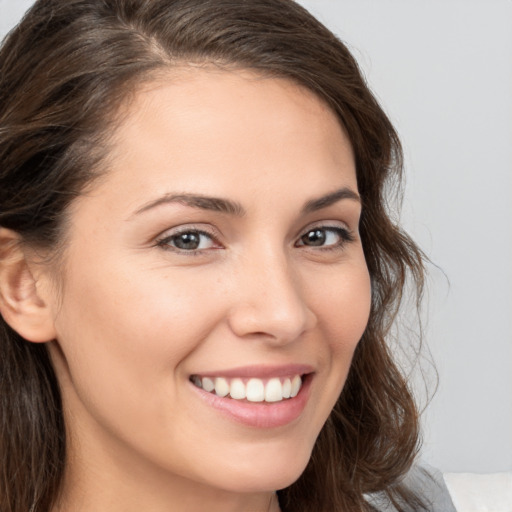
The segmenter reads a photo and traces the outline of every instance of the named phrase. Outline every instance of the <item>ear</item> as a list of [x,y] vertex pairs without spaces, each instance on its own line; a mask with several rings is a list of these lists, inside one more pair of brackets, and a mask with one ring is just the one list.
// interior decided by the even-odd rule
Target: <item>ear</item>
[[[43,291],[50,288],[44,284],[41,276],[39,280],[33,271],[36,270],[36,264],[30,262],[24,249],[19,235],[13,231],[0,227],[0,313],[9,326],[25,339],[32,342],[46,342],[55,338],[56,334],[53,319],[52,309],[45,299]],[[42,276],[41,267],[37,266]]]

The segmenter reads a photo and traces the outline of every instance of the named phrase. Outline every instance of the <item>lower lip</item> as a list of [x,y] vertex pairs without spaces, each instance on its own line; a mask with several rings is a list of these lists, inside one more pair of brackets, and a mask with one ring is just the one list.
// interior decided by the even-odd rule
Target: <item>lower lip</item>
[[309,397],[309,393],[313,376],[311,373],[304,377],[302,386],[296,397],[283,400],[279,402],[250,402],[237,400],[226,397],[219,397],[213,393],[207,392],[191,383],[190,384],[203,400],[210,406],[237,422],[248,426],[265,429],[284,426],[299,418],[305,407]]

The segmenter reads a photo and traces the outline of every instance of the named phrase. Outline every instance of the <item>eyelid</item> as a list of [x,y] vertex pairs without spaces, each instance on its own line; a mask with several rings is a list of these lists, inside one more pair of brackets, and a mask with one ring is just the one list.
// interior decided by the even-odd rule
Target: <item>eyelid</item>
[[305,234],[314,229],[329,229],[338,230],[342,229],[351,234],[353,231],[346,222],[341,221],[337,220],[322,220],[320,221],[312,222],[298,232],[297,237],[298,238],[302,237]]

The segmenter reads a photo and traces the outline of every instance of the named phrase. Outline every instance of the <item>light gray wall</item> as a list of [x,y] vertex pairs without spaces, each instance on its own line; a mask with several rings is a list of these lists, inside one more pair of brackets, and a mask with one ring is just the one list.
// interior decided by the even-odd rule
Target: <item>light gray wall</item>
[[[450,282],[449,287],[441,271],[433,269],[430,281],[430,302],[427,339],[440,374],[440,387],[424,418],[426,437],[424,456],[427,461],[445,471],[495,472],[512,470],[512,199],[512,0],[503,0],[300,0],[303,4],[348,43],[362,67],[371,85],[398,129],[406,151],[408,181],[403,219],[406,226],[431,258],[444,271]],[[31,0],[0,0],[0,35],[14,25]]]
[[0,0],[0,37],[3,37],[19,20],[28,7],[33,4],[33,0]]

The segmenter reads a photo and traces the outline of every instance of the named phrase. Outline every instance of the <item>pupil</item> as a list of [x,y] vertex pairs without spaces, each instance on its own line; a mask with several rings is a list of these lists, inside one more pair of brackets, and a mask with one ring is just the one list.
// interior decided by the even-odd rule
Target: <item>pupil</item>
[[309,232],[303,237],[303,242],[308,245],[319,246],[324,245],[326,236],[324,231],[320,229],[316,229]]
[[184,233],[179,235],[175,241],[175,244],[177,248],[192,250],[197,249],[200,243],[200,236],[196,233]]

